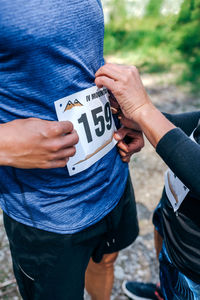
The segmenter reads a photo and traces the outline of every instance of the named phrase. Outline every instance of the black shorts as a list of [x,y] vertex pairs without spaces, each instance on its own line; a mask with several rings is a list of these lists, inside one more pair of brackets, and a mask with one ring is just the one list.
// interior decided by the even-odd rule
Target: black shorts
[[57,234],[38,229],[21,224],[4,214],[4,224],[9,239],[14,271],[21,295],[24,300],[83,300],[84,286],[85,273],[90,257],[96,262],[100,262],[104,254],[118,251],[128,246],[134,241],[138,234],[138,226],[135,201],[133,190],[130,178],[129,177],[124,194],[116,207],[109,214],[96,224],[76,234]]

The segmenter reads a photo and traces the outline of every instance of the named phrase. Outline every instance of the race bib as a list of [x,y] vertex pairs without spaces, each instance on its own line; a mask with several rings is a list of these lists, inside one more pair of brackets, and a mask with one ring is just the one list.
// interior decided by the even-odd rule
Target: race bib
[[106,88],[99,89],[95,86],[61,99],[54,102],[58,119],[60,121],[70,121],[73,123],[74,127],[77,132],[80,140],[76,146],[76,154],[68,160],[67,166],[70,176],[78,173],[88,168],[108,153],[117,143],[113,136],[115,130],[116,130],[110,107],[110,104],[108,98],[108,92]]
[[174,173],[170,170],[170,169],[166,171],[165,176],[165,190],[168,198],[173,208],[174,212],[176,212],[179,208],[181,204],[185,198],[189,191],[189,190]]
[[[173,208],[174,212],[176,212],[179,208],[182,203],[190,190],[186,187],[178,177],[169,169],[168,169],[165,174],[165,190],[168,198]],[[193,136],[194,135],[194,131],[189,138],[195,142],[196,142]]]

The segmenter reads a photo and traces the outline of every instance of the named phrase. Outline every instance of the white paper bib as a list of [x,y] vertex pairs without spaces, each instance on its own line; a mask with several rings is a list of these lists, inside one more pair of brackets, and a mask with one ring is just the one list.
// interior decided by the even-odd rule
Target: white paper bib
[[[165,174],[165,190],[168,198],[173,208],[174,212],[176,212],[179,208],[182,203],[189,192],[190,191],[175,174],[169,169],[168,169]],[[196,142],[193,136],[194,132],[193,132],[190,137],[194,142]]]
[[74,94],[63,98],[54,102],[58,119],[60,121],[72,121],[74,128],[77,132],[80,140],[76,146],[76,152],[75,156],[71,157],[68,162],[67,165],[70,176],[78,173],[88,168],[108,153],[117,143],[113,136],[115,130],[116,130],[108,98],[108,92],[106,88],[99,89],[95,86]]
[[165,190],[168,198],[175,212],[178,210],[181,204],[185,198],[189,191],[189,190],[179,179],[170,169],[166,171],[165,176]]

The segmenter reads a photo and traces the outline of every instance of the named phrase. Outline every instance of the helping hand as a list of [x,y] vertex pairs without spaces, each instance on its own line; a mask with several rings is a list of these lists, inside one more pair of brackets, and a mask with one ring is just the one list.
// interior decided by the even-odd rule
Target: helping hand
[[136,67],[132,66],[133,67],[118,65],[110,64],[106,64],[99,69],[96,73],[96,77],[95,82],[98,87],[104,86],[109,89],[117,100],[123,113],[125,117],[129,119],[133,119],[136,115],[137,110],[146,105],[151,105],[151,102],[145,90],[143,85],[138,71]]

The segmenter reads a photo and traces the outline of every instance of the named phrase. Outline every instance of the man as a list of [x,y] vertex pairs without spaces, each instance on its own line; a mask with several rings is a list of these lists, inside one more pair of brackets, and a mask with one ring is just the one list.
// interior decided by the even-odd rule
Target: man
[[[14,270],[18,285],[23,299],[46,299],[51,300],[73,299],[78,300],[83,298],[85,271],[91,256],[96,263],[101,262],[98,266],[92,262],[88,269],[86,285],[93,299],[109,300],[113,281],[113,264],[119,250],[133,242],[138,233],[138,229],[133,191],[128,176],[128,166],[122,162],[112,139],[108,142],[105,138],[112,136],[114,128],[107,99],[103,94],[107,93],[104,89],[100,94],[93,92],[95,71],[103,64],[103,15],[100,1],[71,1],[58,0],[50,1],[0,0],[0,29],[1,34],[0,53],[0,81],[1,139],[0,159],[1,165],[1,207],[4,212],[4,222],[10,244]],[[135,140],[128,145],[121,141],[123,160],[127,162],[132,151],[142,148],[142,138],[140,133],[131,133]],[[70,162],[84,154],[84,158],[75,163],[70,170]],[[130,135],[130,130],[121,128],[122,136]],[[78,93],[73,102],[64,97]],[[64,116],[63,122],[56,122],[59,112]],[[91,153],[90,149],[98,142],[103,143]],[[90,89],[86,99],[82,96]],[[85,106],[81,103],[82,99],[87,102]],[[89,101],[92,94],[94,101]],[[72,124],[76,124],[76,132]],[[131,226],[132,232],[127,231]],[[64,167],[68,161],[68,168]],[[103,155],[98,156],[103,151]]]

